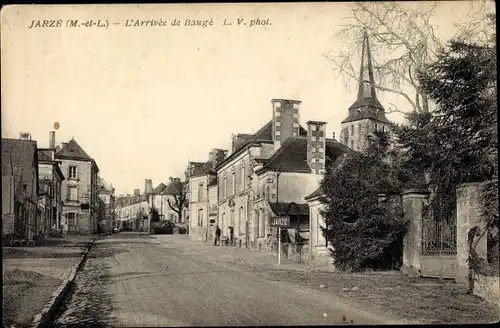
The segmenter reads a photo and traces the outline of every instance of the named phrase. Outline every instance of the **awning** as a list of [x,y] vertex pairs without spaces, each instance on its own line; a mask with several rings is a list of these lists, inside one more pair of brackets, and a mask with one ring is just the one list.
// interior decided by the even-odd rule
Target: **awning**
[[268,204],[273,214],[277,216],[293,215],[308,216],[309,216],[309,205],[307,204],[298,204],[293,202],[277,203],[269,202]]

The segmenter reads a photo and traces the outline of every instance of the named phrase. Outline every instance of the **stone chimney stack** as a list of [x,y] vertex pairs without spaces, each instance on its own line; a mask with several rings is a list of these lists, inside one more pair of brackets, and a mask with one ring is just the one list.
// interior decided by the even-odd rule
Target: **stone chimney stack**
[[49,134],[49,147],[50,149],[54,149],[56,148],[55,141],[55,131],[50,131]]
[[152,192],[153,187],[151,186],[153,186],[152,179],[148,178],[146,178],[145,181],[144,194],[148,194]]
[[272,101],[273,111],[273,121],[272,134],[275,150],[280,148],[283,143],[288,139],[299,135],[299,110],[301,101],[296,100],[274,99]]
[[209,160],[211,164],[212,170],[215,170],[217,166],[225,160],[228,152],[229,151],[221,149],[217,149],[213,148],[209,155]]
[[326,122],[316,121],[309,121],[306,123],[308,128],[307,141],[307,161],[310,167],[314,174],[322,174],[325,169],[325,164],[326,132]]

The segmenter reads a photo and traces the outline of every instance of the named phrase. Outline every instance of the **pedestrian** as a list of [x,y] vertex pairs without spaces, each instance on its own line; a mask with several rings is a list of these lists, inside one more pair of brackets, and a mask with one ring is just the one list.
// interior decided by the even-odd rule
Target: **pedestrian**
[[215,243],[214,243],[217,247],[217,243],[220,242],[221,232],[221,230],[217,224],[215,232]]
[[234,228],[231,226],[229,226],[229,232],[230,244],[233,245],[234,239],[233,240],[234,236]]

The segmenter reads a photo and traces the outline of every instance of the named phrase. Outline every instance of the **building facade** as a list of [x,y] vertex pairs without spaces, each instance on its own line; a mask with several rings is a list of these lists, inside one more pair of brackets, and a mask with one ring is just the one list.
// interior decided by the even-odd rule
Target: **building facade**
[[217,201],[217,178],[216,167],[227,157],[227,150],[217,149],[213,149],[209,155],[209,160],[206,162],[190,162],[186,171],[186,179],[188,187],[189,238],[193,240],[210,240],[214,238],[214,231],[217,224],[217,214],[218,210]]
[[113,186],[106,181],[100,177],[98,177],[98,198],[100,201],[100,207],[99,220],[104,228],[105,232],[109,232],[116,227],[115,208],[115,190]]
[[[6,231],[9,239],[17,239],[32,240],[36,233],[36,224],[38,216],[38,163],[37,142],[31,140],[31,136],[27,133],[21,133],[21,139],[6,139],[2,138],[2,159],[5,155],[8,159],[6,165],[7,169],[6,178],[3,178],[9,195],[2,194],[2,199],[6,196],[8,209],[13,213],[8,213],[7,218],[13,214],[14,228]],[[14,207],[12,212],[12,199],[14,199]]]
[[63,226],[64,231],[70,234],[85,234],[96,233],[98,229],[98,175],[99,169],[95,160],[88,155],[73,138],[67,143],[63,143],[61,147],[55,152],[55,159],[60,162],[61,169],[66,178],[63,182],[61,195],[64,203],[63,210],[64,221]]
[[45,215],[46,219],[45,224],[48,230],[47,233],[61,232],[62,224],[63,202],[61,195],[62,183],[65,179],[64,175],[60,167],[60,163],[55,160],[56,148],[38,148],[38,160],[39,174],[40,196],[47,199],[42,202],[46,212]]

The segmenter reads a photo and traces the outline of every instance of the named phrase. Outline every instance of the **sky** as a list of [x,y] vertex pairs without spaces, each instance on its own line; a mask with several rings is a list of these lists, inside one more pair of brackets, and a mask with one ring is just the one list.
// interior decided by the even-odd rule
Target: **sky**
[[[253,133],[270,120],[272,114],[271,99],[278,98],[301,100],[300,119],[302,126],[309,120],[328,121],[327,134],[340,133],[340,125],[357,94],[355,88],[346,88],[342,80],[334,74],[331,63],[323,56],[341,45],[333,43],[331,38],[349,14],[350,3],[292,4],[187,5],[138,5],[14,6],[2,8],[1,23],[2,50],[1,125],[3,138],[18,138],[20,132],[30,132],[40,148],[48,147],[49,133],[57,121],[61,126],[56,132],[56,142],[66,142],[73,137],[98,164],[101,176],[115,187],[117,194],[132,193],[135,188],[144,189],[144,178],[151,178],[155,186],[173,176],[182,177],[189,161],[206,161],[211,148],[230,149],[232,133]],[[463,17],[468,12],[468,2],[441,2],[433,23],[439,36],[446,40],[453,35],[453,19]],[[127,20],[161,19],[169,24],[174,19],[181,20],[181,26],[126,27]],[[108,21],[109,27],[66,27],[67,20],[77,20]],[[34,20],[60,20],[63,27],[28,28]],[[404,109],[407,104],[393,95],[378,92],[382,104],[394,103]],[[194,20],[213,20],[214,26],[184,26],[186,18]],[[263,21],[269,19],[271,25],[249,26],[250,21],[258,18]],[[389,114],[388,119],[402,121],[401,114]],[[224,18],[233,25],[223,27]],[[237,25],[237,19],[244,19],[243,24]]]

